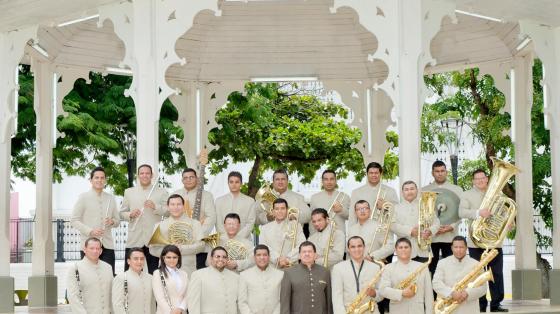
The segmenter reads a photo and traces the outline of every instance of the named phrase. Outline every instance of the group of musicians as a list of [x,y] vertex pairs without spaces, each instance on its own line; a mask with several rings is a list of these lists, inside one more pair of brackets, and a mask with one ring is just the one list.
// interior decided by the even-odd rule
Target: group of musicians
[[[488,253],[457,233],[462,218],[471,220],[492,215],[488,208],[480,208],[488,183],[488,175],[480,169],[473,173],[473,188],[466,192],[447,181],[446,163],[437,160],[432,166],[433,183],[420,189],[414,181],[403,182],[400,199],[395,190],[382,183],[383,169],[378,162],[367,164],[367,182],[349,195],[337,190],[336,172],[327,169],[322,175],[322,191],[312,196],[309,206],[303,196],[289,189],[288,173],[281,169],[274,172],[268,194],[272,199],[260,196],[256,200],[241,193],[242,177],[238,171],[228,174],[229,193],[214,200],[212,194],[204,189],[195,169],[187,168],[182,173],[183,187],[170,194],[156,183],[150,164],[138,167],[138,185],[127,189],[120,207],[113,195],[104,191],[107,177],[103,168],[97,167],[90,173],[91,190],[80,195],[72,213],[72,225],[80,232],[83,245],[82,259],[70,268],[67,277],[68,299],[74,313],[250,313],[366,313],[444,313],[434,309],[434,296],[452,305],[454,313],[486,312],[488,306],[486,297],[487,283],[456,289],[457,284],[476,267]],[[419,224],[420,192],[441,189],[452,191],[460,201],[457,221],[443,223],[435,214],[427,224]],[[508,312],[500,304],[504,297],[502,251],[497,247],[497,256],[487,265],[495,278],[490,284],[490,312]],[[125,271],[115,277],[115,251],[111,229],[117,227],[122,219],[128,222]],[[391,216],[383,215],[388,205],[392,207]]]

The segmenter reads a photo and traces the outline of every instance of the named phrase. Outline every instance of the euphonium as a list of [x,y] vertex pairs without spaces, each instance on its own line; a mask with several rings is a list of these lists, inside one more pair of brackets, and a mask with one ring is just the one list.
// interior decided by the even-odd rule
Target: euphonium
[[418,246],[422,251],[430,250],[431,241],[432,237],[425,239],[422,236],[423,232],[431,227],[436,214],[436,206],[437,192],[422,192],[421,197],[419,203],[418,226],[417,238],[418,242]]
[[380,279],[382,274],[385,269],[385,265],[382,261],[373,261],[380,266],[380,270],[376,274],[364,289],[362,289],[356,297],[352,301],[348,306],[346,310],[346,314],[360,314],[364,313],[368,311],[373,313],[375,309],[376,303],[374,300],[370,299],[366,302],[364,302],[368,296],[366,291],[370,288],[374,288],[377,283]]
[[[498,252],[495,248],[484,252],[480,261],[474,269],[452,287],[453,292],[458,292],[466,290],[468,288],[474,288],[482,286],[488,281],[493,281],[492,271],[490,270],[485,271],[485,267],[497,256]],[[438,297],[434,304],[434,313],[439,314],[449,314],[453,312],[461,305],[450,297],[444,298]]]
[[[257,192],[255,196],[255,200],[259,203],[260,208],[268,215],[266,216],[272,216],[273,203],[279,196],[271,187],[271,183],[265,183]],[[264,204],[267,203],[267,205]]]
[[511,164],[492,157],[492,160],[494,165],[487,190],[479,209],[489,209],[492,215],[487,218],[479,217],[473,221],[469,229],[470,235],[475,245],[481,248],[494,248],[500,245],[508,233],[508,226],[512,223],[515,218],[517,205],[514,201],[503,194],[502,190],[512,176],[520,171],[518,168]]
[[429,256],[428,261],[424,263],[408,276],[399,283],[396,288],[402,290],[406,289],[410,286],[412,286],[412,290],[413,290],[415,294],[417,290],[417,286],[416,283],[419,276],[426,268],[428,268],[432,260],[432,255],[430,252]]

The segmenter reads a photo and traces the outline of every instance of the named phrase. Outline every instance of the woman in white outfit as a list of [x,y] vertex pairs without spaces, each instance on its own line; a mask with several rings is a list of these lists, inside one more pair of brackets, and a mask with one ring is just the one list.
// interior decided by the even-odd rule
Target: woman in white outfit
[[160,267],[153,272],[152,285],[154,294],[157,304],[157,314],[179,314],[186,313],[187,307],[187,295],[188,277],[187,273],[180,269],[181,265],[181,253],[179,248],[174,245],[168,245],[163,248],[160,258]]

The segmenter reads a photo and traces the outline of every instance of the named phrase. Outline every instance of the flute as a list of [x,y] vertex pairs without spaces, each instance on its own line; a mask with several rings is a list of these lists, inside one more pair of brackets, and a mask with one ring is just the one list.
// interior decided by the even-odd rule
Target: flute
[[107,205],[106,212],[106,213],[104,218],[102,222],[102,229],[104,230],[106,229],[106,225],[105,220],[108,218],[110,205],[112,201],[110,197]]
[[[145,201],[149,200],[159,180],[159,174],[158,176],[156,179],[156,180],[151,188],[149,193]],[[139,215],[135,220],[131,228],[131,231],[133,231],[143,213],[145,209],[143,205],[140,215]]]

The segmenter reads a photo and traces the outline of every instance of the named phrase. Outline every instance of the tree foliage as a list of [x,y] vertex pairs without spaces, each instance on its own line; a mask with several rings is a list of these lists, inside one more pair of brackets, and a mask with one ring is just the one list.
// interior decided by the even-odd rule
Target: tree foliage
[[250,196],[254,194],[260,185],[263,172],[270,169],[285,168],[291,173],[299,175],[302,182],[306,183],[311,181],[322,166],[335,169],[339,177],[345,177],[352,171],[358,179],[364,176],[363,158],[360,152],[354,147],[361,139],[361,132],[357,129],[349,127],[344,121],[348,116],[348,111],[344,106],[330,102],[324,102],[314,95],[304,95],[297,93],[289,93],[276,83],[265,84],[255,83],[246,83],[244,92],[234,92],[229,95],[227,104],[216,113],[216,121],[219,126],[209,131],[209,142],[218,147],[208,155],[212,161],[211,171],[216,173],[227,167],[230,162],[253,162],[248,184]]
[[[57,117],[57,128],[65,136],[58,139],[53,152],[54,171],[53,176],[55,182],[61,182],[64,174],[84,176],[96,166],[103,166],[107,172],[107,182],[117,194],[121,194],[128,185],[128,172],[126,160],[131,157],[135,158],[135,144],[136,120],[134,103],[131,98],[124,96],[124,90],[130,86],[132,77],[112,75],[104,76],[98,73],[90,73],[91,84],[82,79],[76,81],[73,90],[63,99],[63,107],[67,115]],[[28,66],[23,66],[20,73],[20,89],[18,119],[18,132],[12,142],[12,170],[17,177],[35,181],[35,124],[36,118],[33,106],[33,76]],[[168,100],[162,106],[160,119],[159,136],[160,163],[165,173],[170,174],[185,166],[185,159],[177,145],[183,138],[182,129],[174,124],[178,117],[178,112]],[[127,136],[129,135],[133,150],[127,154],[125,146]]]

